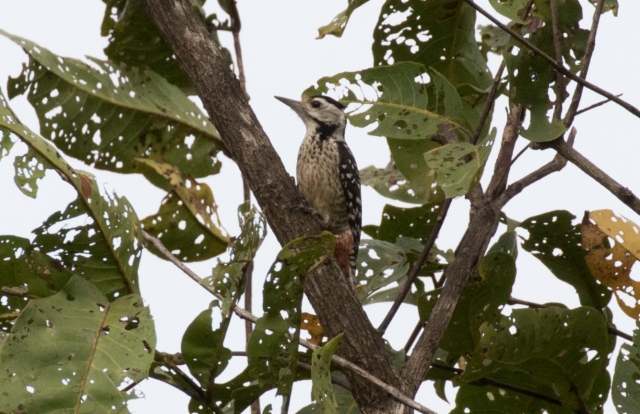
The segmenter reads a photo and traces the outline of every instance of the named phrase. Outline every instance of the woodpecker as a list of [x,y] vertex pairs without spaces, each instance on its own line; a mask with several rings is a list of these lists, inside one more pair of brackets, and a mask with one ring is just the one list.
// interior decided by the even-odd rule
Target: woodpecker
[[336,236],[335,258],[351,287],[355,289],[355,271],[361,231],[362,210],[360,177],[355,159],[345,140],[346,116],[344,112],[345,106],[339,102],[327,96],[311,96],[300,101],[279,97],[275,97],[294,110],[302,120],[306,127],[306,133],[299,150],[296,171],[298,187],[311,208],[321,216],[328,230]]

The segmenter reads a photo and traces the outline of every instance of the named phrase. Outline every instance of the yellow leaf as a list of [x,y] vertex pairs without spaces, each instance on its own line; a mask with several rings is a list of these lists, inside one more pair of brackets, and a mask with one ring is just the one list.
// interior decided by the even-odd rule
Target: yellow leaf
[[311,336],[310,342],[316,345],[320,345],[321,344],[324,333],[323,329],[321,325],[317,316],[306,312],[301,312],[301,329],[307,330]]
[[612,289],[620,307],[630,317],[636,318],[640,317],[640,283],[631,279],[630,274],[632,266],[640,257],[640,241],[639,226],[625,218],[618,216],[610,210],[598,210],[590,213],[586,212],[581,226],[582,240],[582,247],[588,252],[585,258],[586,263],[594,277],[604,285]]

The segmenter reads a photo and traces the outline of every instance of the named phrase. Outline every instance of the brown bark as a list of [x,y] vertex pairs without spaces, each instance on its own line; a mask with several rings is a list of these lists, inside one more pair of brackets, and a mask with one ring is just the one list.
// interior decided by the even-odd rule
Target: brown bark
[[[219,131],[228,153],[240,168],[278,241],[284,244],[296,238],[320,233],[321,227],[312,217],[296,207],[301,199],[293,179],[289,176],[252,110],[238,81],[226,65],[219,49],[209,38],[204,25],[196,15],[188,0],[162,1],[142,0],[147,12],[176,56],[202,101],[213,123]],[[333,260],[319,267],[306,279],[305,291],[328,335],[345,334],[339,353],[388,384],[400,389],[405,389],[403,382],[385,352],[382,338],[377,333]],[[363,413],[385,413],[402,412],[403,407],[366,380],[347,372],[357,403]]]

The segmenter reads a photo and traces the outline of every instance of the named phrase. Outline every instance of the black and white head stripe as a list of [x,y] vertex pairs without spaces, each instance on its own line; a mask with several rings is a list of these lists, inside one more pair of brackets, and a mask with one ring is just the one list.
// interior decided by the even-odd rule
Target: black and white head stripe
[[318,98],[322,99],[328,103],[333,105],[338,108],[338,109],[343,110],[347,107],[338,101],[328,96],[320,95],[315,95],[317,96],[312,96],[308,99],[310,100],[314,100],[312,99]]

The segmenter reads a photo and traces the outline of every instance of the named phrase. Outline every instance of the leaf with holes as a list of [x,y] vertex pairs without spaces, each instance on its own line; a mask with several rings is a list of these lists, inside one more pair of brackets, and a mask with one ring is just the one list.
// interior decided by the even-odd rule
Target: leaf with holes
[[215,156],[222,147],[221,141],[215,129],[206,116],[180,90],[152,71],[120,68],[111,63],[92,59],[90,65],[74,59],[60,57],[28,40],[0,31],[2,35],[14,41],[30,55],[30,61],[18,77],[9,81],[8,88],[10,98],[24,93],[38,115],[42,134],[53,142],[65,153],[97,168],[123,173],[137,172],[135,158],[142,157],[172,164],[185,173],[197,178],[217,173],[220,166]]
[[413,208],[404,208],[386,204],[383,210],[381,222],[379,226],[372,225],[366,226],[362,229],[365,233],[375,239],[385,241],[391,243],[395,243],[398,237],[408,237],[419,240],[421,243],[425,243],[429,236],[434,226],[442,206],[441,202],[436,204],[426,204],[422,206]]
[[4,98],[0,92],[0,130],[8,131],[14,134],[29,146],[31,155],[45,168],[53,168],[78,191],[78,198],[66,207],[64,212],[54,213],[40,228],[33,230],[36,235],[32,245],[43,253],[57,254],[64,266],[75,273],[87,278],[112,299],[120,295],[138,292],[137,271],[141,254],[141,246],[138,242],[137,237],[139,222],[135,212],[127,200],[116,195],[101,195],[98,185],[90,174],[73,169],[52,146],[42,138],[31,131],[14,117]]
[[404,250],[394,244],[379,240],[363,240],[361,244],[359,251],[357,262],[356,284],[360,286],[357,294],[360,302],[364,304],[371,295],[377,291],[397,281],[406,275],[409,270],[409,266],[407,260]]
[[368,2],[368,0],[348,0],[348,7],[343,11],[334,17],[330,23],[318,29],[319,34],[317,39],[321,39],[328,35],[332,35],[337,37],[341,37],[352,13],[359,7]]
[[[3,139],[0,139],[0,160],[9,154],[14,144],[14,141],[10,137],[9,131],[0,127],[0,135]],[[3,97],[0,99],[4,99]]]
[[[184,90],[192,90],[191,84],[185,72],[180,68],[177,60],[155,25],[148,16],[141,2],[137,0],[103,0],[106,5],[101,28],[101,36],[108,36],[109,45],[104,49],[105,55],[113,62],[123,63],[130,66],[150,69],[162,76],[168,81]],[[202,9],[202,2],[195,0],[191,2],[203,21],[205,13]]]
[[[390,0],[385,3],[381,10],[379,19],[374,32],[373,55],[376,66],[391,64],[401,62],[417,62],[440,73],[456,87],[465,84],[484,90],[491,86],[492,78],[485,61],[480,53],[475,37],[475,10],[463,1],[455,0],[438,0],[425,2],[421,0]],[[479,110],[483,110],[481,104]]]
[[[502,253],[492,253],[482,258],[478,270],[478,277],[471,280],[464,289],[462,296],[455,310],[448,328],[439,346],[445,351],[456,354],[466,354],[472,351],[479,342],[481,333],[479,328],[483,324],[494,324],[500,321],[502,308],[508,301],[515,278],[516,270],[514,259],[509,255]],[[418,305],[420,320],[427,322],[442,289],[438,289],[421,295]]]
[[232,245],[229,262],[219,262],[213,270],[213,275],[204,279],[199,283],[211,287],[223,298],[221,308],[225,316],[230,315],[233,308],[244,290],[244,277],[247,267],[254,258],[259,247],[266,236],[267,230],[266,219],[254,208],[247,210],[246,204],[242,204],[238,210],[238,214],[241,226],[241,232]]
[[348,111],[347,115],[352,125],[363,128],[376,123],[376,128],[368,134],[401,139],[423,139],[440,131],[443,124],[447,125],[463,139],[471,135],[472,129],[468,117],[474,118],[465,108],[456,90],[447,79],[433,69],[428,70],[421,64],[410,62],[403,62],[390,66],[383,66],[355,72],[345,72],[334,76],[320,79],[317,88],[313,87],[306,90],[302,95],[307,96],[330,93],[339,96],[340,102],[346,105],[352,104],[356,108]]
[[324,331],[317,316],[306,312],[301,312],[301,329],[307,331],[310,336],[309,342],[319,346],[321,345],[324,335]]
[[489,2],[494,9],[499,13],[517,23],[526,24],[521,18],[524,9],[528,1],[529,0],[489,0]]
[[612,399],[618,413],[625,414],[630,414],[640,412],[640,388],[638,388],[638,378],[640,378],[640,331],[636,329],[633,336],[633,343],[623,343],[617,358],[611,389]]
[[[613,15],[617,16],[619,6],[618,1],[619,0],[604,0],[604,5],[602,13],[603,14],[609,11],[612,11]],[[599,0],[589,0],[590,4],[596,5],[598,1]]]
[[263,295],[263,305],[264,315],[258,320],[248,345],[248,362],[250,375],[262,385],[267,384],[277,387],[278,393],[286,398],[290,395],[292,384],[296,376],[299,338],[304,277],[314,268],[332,255],[335,247],[335,237],[330,233],[324,232],[318,236],[297,239],[284,246],[270,270],[265,281]]
[[[361,414],[352,394],[352,393],[337,385],[333,385],[333,390],[337,407],[337,414]],[[297,414],[323,414],[326,412],[322,410],[322,408],[315,404],[310,404],[297,412]],[[339,372],[334,372],[334,375],[342,379],[345,379],[344,375]]]
[[[181,346],[181,351],[186,364],[194,378],[196,378],[202,387],[206,389],[209,385],[210,377],[213,365],[216,365],[216,377],[222,373],[226,367],[231,357],[231,351],[222,345],[226,333],[226,329],[221,321],[229,317],[222,314],[218,301],[213,301],[210,305],[208,309],[200,313],[191,323],[187,328],[183,336]],[[213,323],[214,319],[217,326],[213,329]],[[216,317],[213,318],[214,313]]]
[[79,198],[68,205],[64,211],[54,213],[38,228],[33,231],[36,236],[32,244],[42,252],[57,257],[66,268],[90,281],[112,300],[120,296],[139,291],[137,270],[139,265],[142,247],[137,238],[139,223],[134,211],[126,199],[116,196],[101,196],[96,183],[87,177],[88,182],[87,187],[91,189],[92,195],[89,199]]
[[111,302],[93,285],[80,277],[74,275],[60,292],[47,298],[31,300],[19,317],[0,353],[0,369],[13,375],[0,377],[0,387],[3,397],[0,401],[0,411],[10,412],[21,404],[30,412],[41,414],[59,412],[93,413],[126,412],[126,401],[133,398],[133,394],[120,392],[126,385],[145,379],[152,362],[155,345],[154,325],[148,308],[144,307],[139,294],[128,295]]
[[588,251],[585,257],[585,261],[591,273],[600,282],[614,291],[619,307],[629,316],[636,319],[640,316],[640,283],[632,279],[630,275],[632,267],[640,257],[640,239],[637,225],[625,218],[617,215],[610,210],[598,210],[590,213],[586,213],[581,226],[582,242],[582,248]]
[[476,145],[464,142],[452,143],[432,150],[424,154],[427,165],[437,171],[437,182],[444,192],[446,198],[452,198],[463,195],[472,190],[479,181],[483,173],[485,164],[491,151],[495,138],[497,130],[494,128],[489,135]]
[[[198,182],[189,178],[175,167],[165,163],[160,163],[150,160],[138,159],[137,161],[152,168],[169,183],[173,189],[164,199],[157,213],[142,220],[143,228],[155,237],[161,238],[164,245],[184,262],[207,260],[224,252],[229,242],[229,236],[219,228],[220,224],[217,214],[217,207],[211,189],[207,184]],[[166,259],[151,246],[150,251],[160,257]],[[218,225],[212,220],[215,215]]]
[[360,177],[362,185],[370,186],[381,195],[388,198],[414,204],[424,204],[430,202],[431,194],[423,192],[423,189],[410,183],[397,168],[393,162],[386,167],[380,169],[373,166],[370,166],[360,170]]
[[[442,145],[431,139],[411,140],[387,138],[387,141],[393,162],[399,171],[408,181],[408,185],[415,195],[416,199],[427,200],[423,203],[436,203],[444,200],[444,193],[438,184],[436,171],[428,165],[423,155],[425,153],[441,146]],[[445,134],[446,138],[458,141],[455,132]],[[438,135],[442,133],[444,128],[440,128]]]
[[554,211],[532,217],[521,223],[520,227],[528,231],[529,235],[521,246],[544,264],[557,278],[574,287],[583,306],[590,306],[600,310],[606,307],[611,298],[611,292],[605,287],[597,283],[590,271],[585,261],[586,252],[581,246],[581,233],[578,227],[572,225],[572,221],[575,217],[566,211]]
[[[550,121],[546,115],[552,103],[548,93],[551,89],[556,97],[561,93],[557,87],[556,74],[553,68],[539,56],[531,52],[514,39],[508,45],[515,47],[513,52],[504,51],[503,56],[508,69],[509,97],[513,103],[522,104],[530,113],[528,129],[521,128],[521,136],[535,142],[543,142],[555,139],[566,131],[566,127],[559,121]],[[582,19],[582,10],[578,1],[558,2],[558,29],[562,38],[562,53],[565,63],[572,72],[577,73],[586,49],[588,30],[581,29],[579,24]],[[532,19],[531,23],[523,28],[523,35],[529,35],[527,40],[550,56],[555,56],[550,6],[548,2],[536,2],[534,12],[536,19]],[[563,102],[568,95],[560,97]],[[540,20],[544,23],[541,27]]]
[[537,385],[537,392],[552,398],[560,399],[564,407],[575,411],[585,410],[599,412],[599,408],[605,401],[608,394],[609,375],[606,369],[614,343],[610,343],[606,321],[598,311],[589,307],[582,307],[572,310],[554,307],[543,309],[515,309],[509,317],[504,317],[498,326],[486,323],[480,327],[480,340],[460,380],[468,383],[503,372],[514,373],[512,385],[520,386],[521,382],[535,381]]
[[45,170],[51,168],[51,167],[46,160],[42,160],[38,153],[31,148],[30,147],[26,155],[16,156],[14,162],[15,174],[14,179],[17,186],[24,194],[32,198],[36,197],[38,188],[37,181],[45,176]]
[[28,239],[12,236],[0,236],[0,285],[1,290],[0,297],[0,332],[8,332],[12,325],[10,319],[6,319],[1,316],[21,312],[26,305],[25,298],[42,298],[50,296],[59,291],[68,281],[71,276],[71,271],[63,267],[59,261],[53,259],[35,248]]
[[339,347],[342,341],[342,334],[341,334],[332,339],[319,349],[314,350],[312,357],[312,365],[311,369],[312,383],[312,399],[324,414],[338,414],[338,408],[331,381],[331,359],[333,355]]

